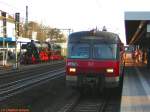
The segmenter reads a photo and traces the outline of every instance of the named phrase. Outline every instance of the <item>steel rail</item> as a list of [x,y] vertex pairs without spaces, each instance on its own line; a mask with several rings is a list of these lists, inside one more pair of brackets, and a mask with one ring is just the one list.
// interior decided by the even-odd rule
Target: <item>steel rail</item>
[[56,66],[56,65],[64,63],[63,61],[59,62],[61,61],[57,62],[56,62],[52,64],[45,64],[37,65],[33,65],[25,66],[20,69],[16,70],[12,70],[7,72],[2,72],[2,74],[0,74],[0,79],[8,77],[12,77],[13,75],[11,74],[16,73],[15,75],[17,75],[17,73],[22,74],[20,73],[25,73],[30,71],[34,71],[36,68],[36,70],[40,70],[42,68],[40,67],[45,67],[46,66],[47,67],[52,66]]
[[[46,83],[48,81],[64,76],[64,68],[62,69],[61,67],[61,69],[48,72],[41,74],[40,74],[37,76],[31,77],[21,80],[19,80],[7,85],[1,85],[0,90],[0,101],[1,101],[11,96],[15,95],[24,91],[35,86],[37,86],[41,84]],[[4,88],[5,87],[7,88]]]
[[104,95],[104,99],[102,95],[100,100],[99,98],[99,101],[95,100],[97,101],[94,100],[95,102],[88,100],[86,102],[86,98],[85,100],[82,100],[82,96],[76,97],[74,97],[71,101],[67,101],[69,102],[62,108],[57,112],[84,112],[82,111],[87,112],[104,112],[106,107],[107,107],[107,104],[109,100],[108,95],[106,95],[105,97]]
[[80,99],[81,96],[78,94],[77,94],[74,96],[73,97],[71,100],[70,99],[66,105],[65,103],[65,107],[64,105],[58,112],[71,112],[78,103]]
[[[16,85],[24,82],[25,81],[26,81],[30,80],[35,79],[46,74],[47,74],[59,71],[59,69],[58,69],[56,70],[55,70],[47,72],[33,76],[32,76],[22,79],[8,83],[0,85],[0,91],[3,90],[7,89],[7,86],[10,88]],[[61,67],[61,69],[62,69],[62,68]],[[63,69],[64,69],[64,68],[63,67]]]

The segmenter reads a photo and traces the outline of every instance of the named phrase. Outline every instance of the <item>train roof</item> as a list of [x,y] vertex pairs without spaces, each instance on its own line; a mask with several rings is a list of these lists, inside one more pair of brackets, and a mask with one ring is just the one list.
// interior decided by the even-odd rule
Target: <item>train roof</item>
[[97,31],[91,30],[93,31],[82,31],[73,33],[69,35],[69,42],[75,42],[81,40],[92,40],[90,39],[95,40],[100,42],[104,42],[102,41],[106,42],[106,41],[110,43],[121,43],[121,41],[118,35],[114,33],[110,32],[102,31]]

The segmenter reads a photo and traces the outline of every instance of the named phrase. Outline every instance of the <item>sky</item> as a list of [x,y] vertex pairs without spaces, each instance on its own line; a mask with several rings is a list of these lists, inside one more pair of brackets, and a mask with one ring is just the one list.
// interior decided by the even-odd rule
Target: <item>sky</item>
[[73,29],[73,31],[88,30],[90,30],[97,27],[97,28],[101,30],[103,26],[106,26],[107,30],[118,34],[123,42],[125,43],[125,39],[124,18],[124,12],[127,11],[150,11],[149,2],[149,0],[0,0],[0,10],[3,10],[9,12],[7,13],[13,14],[16,12],[20,12],[21,18],[23,20],[25,20],[25,11],[26,6],[28,6],[29,16],[29,21],[35,21],[55,28],[64,29]]

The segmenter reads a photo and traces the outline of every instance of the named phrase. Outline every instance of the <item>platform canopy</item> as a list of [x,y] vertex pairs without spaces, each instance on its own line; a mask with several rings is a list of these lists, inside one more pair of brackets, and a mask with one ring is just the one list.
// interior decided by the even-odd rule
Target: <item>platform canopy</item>
[[[8,37],[6,38],[0,37],[0,48],[1,48],[5,47],[6,49],[6,43],[8,43],[8,48],[15,48],[16,43],[15,38],[16,37]],[[3,46],[3,39],[5,43],[5,46]]]
[[0,42],[3,42],[3,40],[6,42],[15,42],[15,37],[6,37],[6,38],[4,37],[0,37]]
[[150,27],[149,29],[150,23],[150,12],[146,12],[140,11],[133,12],[129,11],[130,12],[125,12],[125,26],[126,36],[126,40],[127,44],[131,44],[144,46],[148,47],[150,42],[150,35],[149,33],[150,31],[149,32]]

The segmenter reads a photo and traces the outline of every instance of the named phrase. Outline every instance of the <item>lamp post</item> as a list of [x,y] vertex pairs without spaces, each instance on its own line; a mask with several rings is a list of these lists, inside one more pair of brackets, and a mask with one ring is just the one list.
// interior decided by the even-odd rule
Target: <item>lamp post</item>
[[6,12],[3,12],[2,10],[1,14],[3,18],[3,66],[7,65],[6,64],[5,50],[5,40],[7,36],[7,32],[5,31],[7,31],[6,26],[7,25],[6,18]]
[[28,37],[28,6],[26,6],[26,15],[25,28],[25,36]]
[[19,66],[18,65],[18,60],[17,47],[17,40],[20,32],[19,31],[20,16],[20,13],[15,13],[15,35],[16,39],[15,43],[16,41],[15,52],[15,58],[16,56],[15,63],[15,67],[17,70]]

